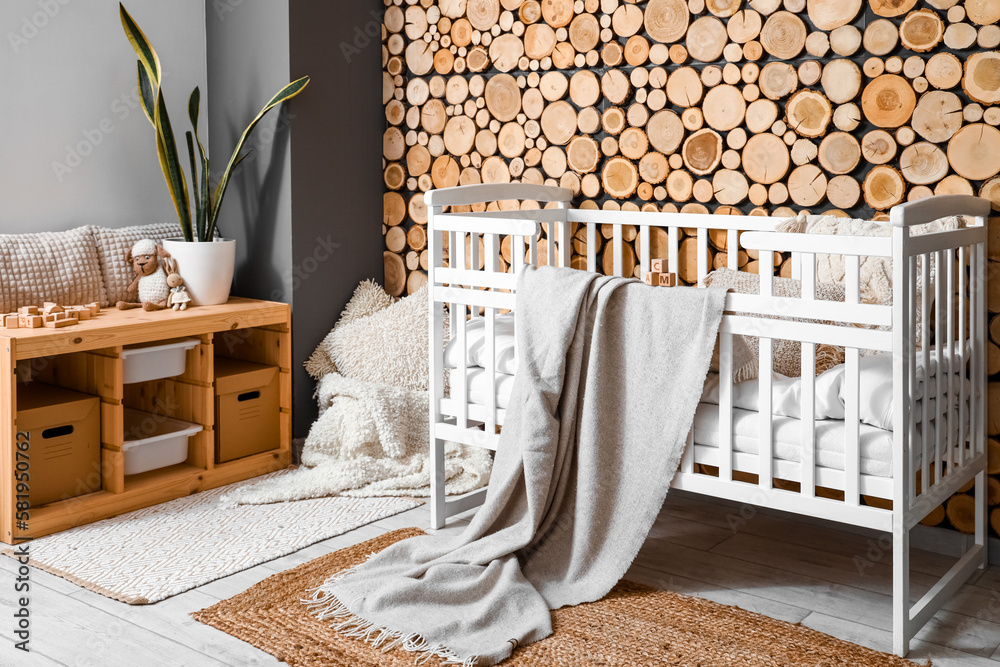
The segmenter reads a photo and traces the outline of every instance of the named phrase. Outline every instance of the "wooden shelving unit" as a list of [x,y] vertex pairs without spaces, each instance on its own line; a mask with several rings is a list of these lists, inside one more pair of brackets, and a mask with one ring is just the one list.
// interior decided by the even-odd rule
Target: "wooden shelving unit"
[[[157,312],[104,310],[94,319],[64,329],[0,329],[0,423],[5,425],[0,431],[0,541],[10,544],[21,538],[37,537],[285,468],[291,463],[291,355],[290,308],[287,304],[232,298],[227,304]],[[101,398],[101,470],[79,472],[83,476],[99,473],[102,490],[31,508],[27,532],[16,527],[17,492],[15,483],[18,386],[29,380],[55,385]],[[214,454],[214,360],[218,355],[279,367],[280,386],[280,438],[276,449],[217,465]],[[190,438],[186,462],[135,475],[124,476],[124,409],[133,408],[202,425],[203,430]],[[187,353],[184,375],[123,386],[123,347],[131,345],[164,341],[179,338],[197,338],[200,342]]]

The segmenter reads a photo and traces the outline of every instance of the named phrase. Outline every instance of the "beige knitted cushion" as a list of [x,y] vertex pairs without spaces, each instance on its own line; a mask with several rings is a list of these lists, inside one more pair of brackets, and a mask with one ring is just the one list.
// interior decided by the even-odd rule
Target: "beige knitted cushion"
[[360,283],[332,330],[317,347],[304,366],[311,377],[317,381],[329,373],[338,371],[330,356],[328,347],[333,339],[334,334],[339,328],[392,306],[393,298],[385,292],[383,288],[374,281],[369,279]]
[[101,227],[90,227],[97,249],[101,273],[107,293],[107,298],[103,305],[113,305],[127,298],[127,290],[134,278],[132,267],[125,260],[126,254],[137,241],[146,238],[161,241],[165,238],[181,237],[181,229],[178,223],[159,223],[155,224],[114,229]]
[[86,226],[71,231],[8,235],[0,235],[0,313],[10,313],[23,306],[40,305],[47,300],[66,305],[81,305],[93,302],[106,303],[106,297],[96,250],[90,231]]
[[[756,274],[725,269],[719,269],[707,275],[705,279],[705,286],[724,287],[734,292],[744,294],[760,294],[760,277]],[[775,339],[772,347],[774,372],[790,377],[797,377],[801,375],[801,347],[798,341]],[[817,374],[843,361],[843,349],[820,345],[817,350],[816,370]],[[778,297],[801,298],[801,281],[777,277],[773,277],[773,294]],[[844,302],[845,297],[844,286],[831,283],[816,283],[816,300]],[[754,336],[743,336],[748,347],[756,357],[759,351],[758,338]],[[793,321],[809,321],[802,318],[784,318],[776,316],[765,316],[769,319],[787,319]],[[821,323],[832,324],[833,322],[825,321]]]

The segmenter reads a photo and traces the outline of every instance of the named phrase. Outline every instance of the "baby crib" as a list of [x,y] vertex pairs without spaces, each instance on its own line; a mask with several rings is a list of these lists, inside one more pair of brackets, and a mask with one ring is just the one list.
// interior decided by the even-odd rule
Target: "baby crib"
[[[504,395],[511,383],[511,330],[517,308],[516,272],[527,263],[570,266],[574,234],[586,227],[586,269],[596,271],[599,226],[610,226],[614,274],[623,274],[623,227],[638,228],[640,274],[651,270],[651,228],[666,229],[668,271],[678,273],[680,236],[685,233],[697,239],[697,277],[700,285],[709,271],[709,232],[726,233],[727,266],[737,267],[739,250],[759,253],[759,294],[729,294],[719,336],[717,405],[701,404],[673,488],[888,532],[893,536],[893,649],[904,656],[914,635],[976,569],[986,567],[986,221],[990,202],[971,196],[937,196],[900,205],[890,211],[891,237],[858,237],[775,232],[780,219],[767,217],[570,209],[570,190],[527,184],[480,184],[427,192],[429,265],[432,491],[432,528],[443,527],[448,517],[480,505],[486,489],[455,498],[445,497],[445,447],[447,441],[495,449],[506,412]],[[918,602],[909,605],[909,530],[970,481],[975,483],[975,543]],[[801,341],[799,419],[773,415],[773,342],[779,339]],[[891,380],[891,429],[877,429],[861,422],[863,394],[859,379],[872,351],[886,353]],[[817,345],[844,346],[842,374],[843,418],[839,421],[815,419]],[[754,412],[734,407],[734,336],[758,336],[759,378]],[[864,303],[859,278],[861,257],[892,258],[892,305]],[[821,254],[843,255],[846,270],[842,303],[816,299],[816,256]],[[801,280],[801,298],[774,296],[773,253],[790,253],[793,278]],[[954,214],[967,218],[963,228],[911,236],[912,228]],[[510,271],[501,271],[501,243],[512,243]],[[449,353],[445,353],[445,305],[451,315]],[[837,453],[823,448],[837,442]]]

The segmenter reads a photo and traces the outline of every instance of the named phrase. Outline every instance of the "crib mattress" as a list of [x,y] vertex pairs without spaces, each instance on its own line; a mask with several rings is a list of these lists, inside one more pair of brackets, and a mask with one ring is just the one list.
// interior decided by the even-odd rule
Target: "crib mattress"
[[[893,432],[863,423],[858,423],[861,474],[891,478],[892,470]],[[815,439],[815,458],[819,466],[843,471],[846,433],[845,421],[836,419],[816,420]],[[794,462],[800,462],[803,438],[802,420],[792,417],[775,415],[772,419],[773,451],[776,459]],[[758,455],[759,415],[756,411],[733,408],[733,451]],[[719,405],[701,402],[696,411],[693,434],[695,444],[715,448],[720,447],[719,422]],[[468,368],[468,395],[471,403],[485,406],[489,382],[483,368]],[[497,373],[495,382],[498,408],[504,409],[508,406],[514,375]],[[458,369],[449,369],[449,381],[453,392],[458,383]],[[934,421],[929,425],[933,437]],[[915,457],[913,464],[919,465],[919,457]],[[947,428],[947,418],[941,421]]]

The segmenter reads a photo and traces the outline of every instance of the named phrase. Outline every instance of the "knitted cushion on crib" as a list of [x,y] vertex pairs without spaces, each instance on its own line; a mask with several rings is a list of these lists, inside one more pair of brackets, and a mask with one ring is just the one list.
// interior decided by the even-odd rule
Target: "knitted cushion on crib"
[[[760,294],[760,276],[755,274],[727,269],[719,269],[707,275],[705,279],[705,286],[723,287],[740,294]],[[773,371],[789,377],[797,377],[801,375],[801,347],[798,341],[775,339],[772,346],[773,360]],[[844,361],[843,348],[825,345],[818,345],[816,357],[816,370],[817,374]],[[773,277],[773,296],[796,298],[801,297],[801,281],[785,278]],[[845,297],[844,286],[832,283],[816,283],[816,300],[843,302]],[[758,338],[754,336],[741,336],[756,359],[759,350]],[[801,318],[784,318],[776,316],[765,316],[769,319],[786,319],[794,321],[811,321]],[[821,323],[830,324],[834,322],[824,321]]]
[[[831,216],[805,216],[800,214],[779,224],[775,231],[781,232],[872,237],[891,237],[893,227],[887,223]],[[887,257],[860,256],[859,282],[861,302],[892,305],[892,259]],[[816,254],[816,283],[829,283],[844,284],[846,269],[843,255]],[[910,228],[912,236],[964,228],[967,224],[962,216],[953,216]],[[918,349],[921,345],[922,300],[922,259],[918,257],[917,268],[916,329],[914,333]]]
[[131,265],[125,261],[126,254],[138,240],[148,238],[159,242],[166,238],[182,237],[180,224],[175,222],[118,228],[91,227],[107,295],[102,305],[112,305],[127,298],[127,291],[135,276]]
[[309,375],[317,381],[329,373],[336,372],[337,368],[330,356],[329,349],[334,333],[341,327],[385,309],[391,306],[393,302],[392,297],[379,285],[373,280],[367,280],[360,283],[331,331],[317,347],[304,366]]
[[341,374],[350,378],[415,390],[426,390],[428,383],[428,356],[429,336],[427,292],[425,287],[387,308],[338,328],[331,334],[327,348],[331,359]]
[[26,234],[0,235],[0,314],[12,312],[23,306],[41,306],[44,301],[51,301],[66,305],[81,305],[93,302],[106,303],[106,294],[92,235],[86,226],[69,231]]

